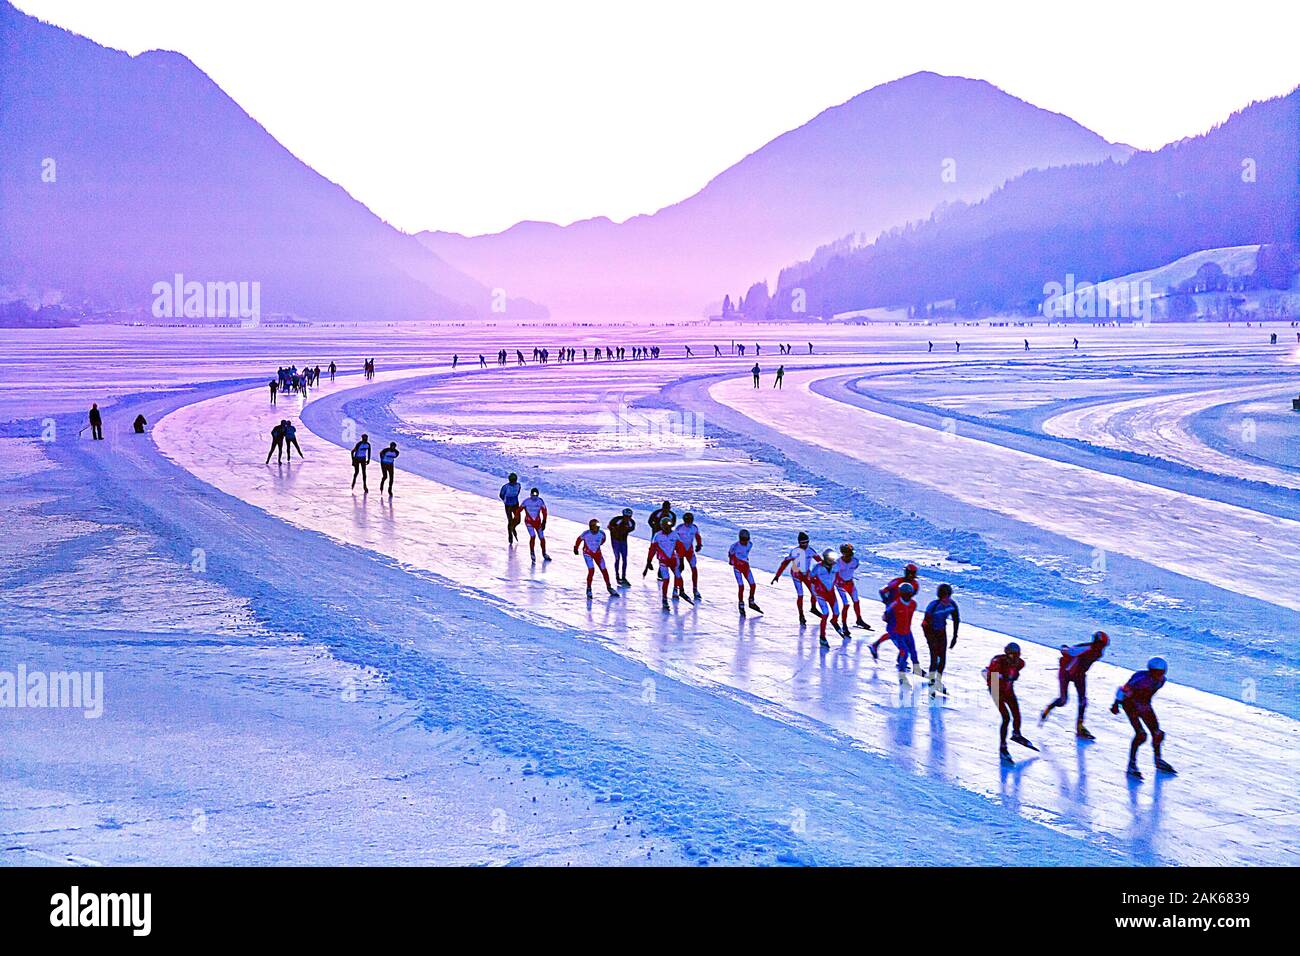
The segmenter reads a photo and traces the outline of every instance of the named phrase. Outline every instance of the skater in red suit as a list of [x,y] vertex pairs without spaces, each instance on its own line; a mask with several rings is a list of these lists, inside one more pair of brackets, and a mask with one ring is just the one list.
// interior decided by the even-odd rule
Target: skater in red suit
[[[886,609],[897,599],[899,586],[905,582],[913,588],[913,594],[919,593],[918,568],[914,563],[909,563],[905,566],[903,575],[895,578],[879,589],[879,596]],[[890,639],[888,631],[869,646],[873,659],[878,659],[879,648],[881,644]]]
[[1109,642],[1109,636],[1103,631],[1096,631],[1089,642],[1073,645],[1062,645],[1058,671],[1059,695],[1044,708],[1041,714],[1040,723],[1045,722],[1053,709],[1067,705],[1070,685],[1075,687],[1078,703],[1076,726],[1076,736],[1085,740],[1095,739],[1093,734],[1084,727],[1084,716],[1086,708],[1086,681],[1088,668],[1102,657]]
[[1000,756],[1004,762],[1012,762],[1007,746],[1007,732],[1009,724],[1012,731],[1011,740],[1030,749],[1037,749],[1021,732],[1021,715],[1014,685],[1025,665],[1019,645],[1013,642],[1006,645],[1003,653],[994,657],[982,673],[1001,716],[1000,737]]

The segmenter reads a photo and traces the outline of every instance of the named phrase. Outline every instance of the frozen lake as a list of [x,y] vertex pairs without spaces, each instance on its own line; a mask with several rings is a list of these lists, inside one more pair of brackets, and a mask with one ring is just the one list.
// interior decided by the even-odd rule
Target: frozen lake
[[[44,860],[272,861],[629,862],[986,862],[1001,852],[1020,862],[1295,863],[1296,729],[1295,473],[1284,460],[1249,460],[1188,424],[1225,408],[1300,392],[1294,346],[1268,347],[1266,330],[1237,328],[856,328],[808,329],[705,327],[501,328],[0,331],[0,418],[8,419],[3,494],[23,517],[4,555],[6,642],[22,661],[108,671],[104,722],[52,711],[6,711],[6,857]],[[954,582],[966,624],[949,663],[949,700],[898,682],[886,649],[875,663],[860,636],[824,651],[796,624],[788,584],[759,575],[764,615],[738,620],[724,549],[741,525],[755,533],[755,566],[772,571],[797,530],[809,529],[818,547],[854,541],[867,595],[909,558],[920,564],[925,601],[939,579]],[[645,561],[644,515],[664,497],[702,516],[701,605],[660,612],[652,578],[588,605],[572,540],[587,519],[635,508],[634,571]],[[1126,779],[1127,723],[1104,712],[1115,685],[1153,652],[1172,659],[1171,684],[1157,700],[1178,777]],[[1112,653],[1092,671],[1091,745],[1079,746],[1067,729],[1074,704],[1041,730],[1031,714],[1054,694],[1055,646],[1099,627],[1113,634]],[[996,714],[980,688],[979,669],[1011,636],[1027,645],[1022,692],[1027,734],[1044,748],[1008,769],[996,760]],[[504,546],[496,489],[509,468],[543,488],[552,509],[550,566]],[[345,450],[358,432],[401,443],[396,497],[351,492]],[[277,365],[333,361],[345,374],[310,395],[269,405],[264,383]],[[660,360],[534,365],[531,348],[621,343],[662,347]],[[157,750],[171,699],[187,695],[206,703],[200,738]],[[268,428],[282,417],[297,421],[306,461],[264,465]],[[870,813],[882,801],[917,799],[925,842]],[[90,755],[104,744],[158,774],[151,786]],[[108,442],[75,437],[89,400],[108,408]],[[239,819],[240,839],[191,838],[197,808],[206,820]],[[309,826],[313,802],[342,822],[331,840]],[[128,434],[137,408],[151,421],[149,436]],[[367,383],[354,370],[373,355],[381,374]],[[760,341],[761,389],[748,377]],[[43,419],[55,420],[54,441],[40,442]],[[388,781],[362,798],[362,780]]]

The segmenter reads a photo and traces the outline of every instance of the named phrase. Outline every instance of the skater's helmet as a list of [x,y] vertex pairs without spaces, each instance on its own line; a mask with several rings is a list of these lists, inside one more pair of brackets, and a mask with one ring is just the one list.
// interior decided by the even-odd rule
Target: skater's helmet
[[915,593],[915,588],[909,583],[904,582],[899,587],[899,594],[905,598],[911,598]]
[[534,487],[530,489],[530,495],[535,496],[539,495],[540,491],[538,487]]
[[852,544],[848,543],[844,543],[840,546],[840,550],[842,554],[852,555],[854,552],[854,548]]
[[599,523],[598,519],[593,518],[589,520],[589,526],[590,530],[595,531],[599,529]]
[[823,563],[828,564],[833,564],[835,560],[835,553],[832,549],[828,548],[822,552],[821,557]]
[[807,532],[800,532],[797,539],[800,543],[805,544],[810,540]]
[[1010,642],[1005,646],[1004,651],[1005,654],[1014,654],[1019,655],[1021,651],[1019,644],[1015,642]]
[[937,593],[940,598],[945,598],[950,597],[953,592],[952,584],[947,583],[941,583],[937,589]]
[[1108,646],[1110,639],[1106,632],[1099,630],[1092,635],[1092,643],[1104,647]]
[[905,566],[904,571],[905,575],[915,575],[918,571],[918,567],[913,563],[909,563]]
[[1162,673],[1166,672],[1168,668],[1167,662],[1164,658],[1156,656],[1150,659],[1147,665],[1147,669],[1151,671],[1158,671]]
[[625,517],[632,517],[633,513],[633,509],[629,508],[624,508],[621,514]]
[[688,524],[693,522],[694,518],[693,512],[685,512],[683,516],[684,523]]
[[750,536],[750,532],[746,529],[740,529],[738,533],[738,537],[741,542],[749,540]]

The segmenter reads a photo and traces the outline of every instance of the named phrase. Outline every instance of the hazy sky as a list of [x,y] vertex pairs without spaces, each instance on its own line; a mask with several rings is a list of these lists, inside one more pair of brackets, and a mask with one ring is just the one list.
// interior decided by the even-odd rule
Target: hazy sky
[[15,0],[22,10],[130,53],[161,47],[185,53],[294,153],[400,228],[486,232],[526,218],[564,222],[603,214],[619,220],[684,199],[723,169],[775,136],[872,86],[922,69],[981,78],[1037,105],[1066,114],[1110,139],[1149,149],[1205,130],[1248,102],[1283,93],[1300,83],[1293,42],[1300,31],[1300,5],[1293,0],[1256,0],[1247,4],[1121,0],[998,2],[955,0],[725,2],[664,0],[399,2],[389,0]]

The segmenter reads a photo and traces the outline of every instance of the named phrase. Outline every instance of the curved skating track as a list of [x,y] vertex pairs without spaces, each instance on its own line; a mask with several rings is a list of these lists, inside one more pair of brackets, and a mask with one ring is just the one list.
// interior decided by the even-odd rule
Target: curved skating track
[[[1186,422],[1198,413],[1221,406],[1252,399],[1272,399],[1285,408],[1285,400],[1295,395],[1298,385],[1294,381],[1281,384],[1259,385],[1154,395],[1069,409],[1047,418],[1041,427],[1047,434],[1117,449],[1155,456],[1214,473],[1300,490],[1300,474],[1224,453],[1207,445],[1186,428]],[[1244,432],[1252,426],[1248,418],[1237,423]]]
[[[1008,770],[996,761],[996,717],[979,683],[978,667],[1006,642],[1005,635],[966,625],[950,674],[951,699],[937,699],[898,680],[888,662],[873,663],[861,638],[820,651],[813,635],[800,633],[786,594],[765,590],[766,615],[738,622],[730,597],[732,577],[715,544],[701,559],[701,578],[720,601],[663,615],[652,581],[639,582],[619,600],[582,600],[583,565],[569,550],[587,515],[554,515],[549,526],[555,563],[531,566],[524,549],[505,550],[495,487],[471,496],[439,480],[436,465],[400,471],[397,499],[351,492],[344,445],[353,437],[341,421],[298,431],[308,459],[283,468],[262,465],[265,434],[280,417],[300,418],[289,404],[268,408],[264,387],[214,397],[176,410],[159,422],[153,435],[161,451],[200,479],[289,523],[385,555],[527,620],[579,628],[590,638],[665,675],[706,688],[815,733],[837,732],[851,745],[890,756],[915,773],[998,800],[1030,821],[1112,848],[1135,861],[1198,864],[1295,863],[1296,721],[1175,683],[1160,696],[1164,710],[1177,715],[1167,752],[1182,776],[1134,784],[1123,775],[1129,727],[1094,708],[1095,745],[1080,746],[1058,721],[1041,732],[1027,719],[1027,730],[1044,749]],[[992,476],[1018,475],[1029,497],[1005,507],[1027,508],[1056,531],[1150,559],[1145,537],[1199,507],[1239,529],[1243,546],[1263,547],[1293,581],[1297,558],[1276,540],[1295,533],[1291,523],[1181,496],[1001,449],[991,451],[970,443],[970,468],[943,491],[990,506]],[[829,451],[859,457],[896,427],[918,428],[813,393],[813,381],[847,374],[843,369],[788,373],[783,404],[754,400],[743,377],[716,385],[713,397],[774,428],[802,428],[811,410],[835,420]],[[1030,645],[1020,695],[1028,711],[1055,695],[1052,648]],[[1210,541],[1192,537],[1177,566],[1184,573],[1218,581],[1229,574]],[[1103,662],[1093,669],[1094,698],[1127,674]],[[427,378],[429,369],[381,374],[379,384]],[[365,384],[357,381],[320,389],[312,400]],[[492,370],[458,373],[490,385]],[[1249,788],[1230,769],[1251,767]],[[644,561],[644,540],[633,553],[633,567]]]
[[766,426],[793,434],[815,422],[820,446],[933,489],[956,500],[1001,513],[1106,552],[1130,556],[1183,575],[1291,609],[1300,609],[1300,595],[1293,586],[1300,577],[1300,523],[1039,456],[966,436],[957,429],[937,429],[836,401],[831,395],[865,370],[805,370],[787,375],[786,388],[796,399],[774,404],[742,379],[729,379],[711,388],[712,397]]

